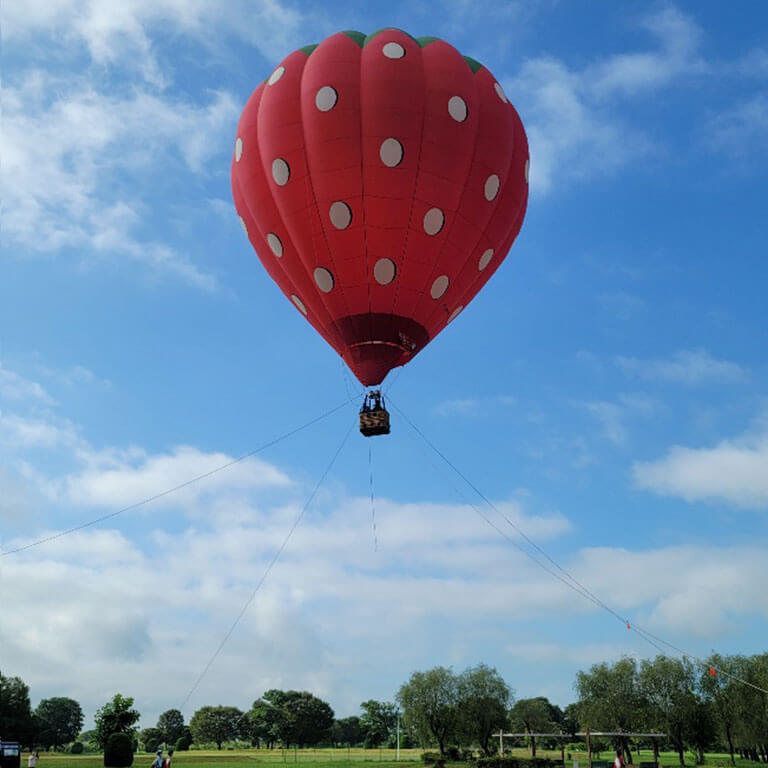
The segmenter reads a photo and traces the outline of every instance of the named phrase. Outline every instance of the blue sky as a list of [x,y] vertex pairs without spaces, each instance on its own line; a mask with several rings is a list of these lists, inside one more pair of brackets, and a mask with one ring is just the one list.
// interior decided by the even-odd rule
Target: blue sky
[[[468,309],[401,373],[390,375],[391,398],[510,519],[615,610],[694,654],[763,652],[768,620],[764,554],[768,536],[768,439],[765,179],[768,168],[768,11],[752,3],[718,4],[548,2],[323,4],[262,0],[222,3],[134,0],[119,4],[38,0],[3,7],[3,242],[0,278],[0,547],[7,550],[135,502],[254,448],[361,392],[339,360],[270,281],[243,235],[229,195],[229,165],[239,112],[251,91],[290,51],[344,29],[374,30],[389,25],[444,38],[494,72],[522,117],[531,145],[531,195],[526,222],[506,262]],[[496,666],[521,697],[543,694],[563,705],[572,700],[575,672],[595,662],[656,651],[535,566],[474,513],[476,499],[394,412],[392,436],[372,442],[378,547],[373,548],[367,442],[353,432],[317,498],[232,638],[184,709],[187,716],[204,703],[246,706],[269,687],[310,689],[329,700],[339,716],[354,714],[364,698],[390,699],[412,671],[442,664],[459,669],[481,661]],[[0,627],[3,670],[29,682],[33,698],[73,695],[89,714],[117,691],[135,697],[145,724],[182,701],[278,547],[356,414],[351,405],[301,434],[192,488],[84,531],[0,560],[0,596],[9,621]]]

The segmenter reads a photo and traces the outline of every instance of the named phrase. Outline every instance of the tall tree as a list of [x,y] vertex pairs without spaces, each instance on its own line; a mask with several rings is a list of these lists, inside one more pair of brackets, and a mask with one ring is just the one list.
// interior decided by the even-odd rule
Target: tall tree
[[478,743],[486,756],[491,754],[491,740],[493,732],[506,727],[508,723],[508,709],[512,693],[510,688],[496,670],[483,664],[468,668],[458,676],[457,682],[458,704],[460,723],[460,728],[468,743]]
[[78,702],[70,698],[64,697],[55,697],[41,700],[35,711],[35,719],[38,730],[37,740],[40,745],[46,748],[52,747],[57,748],[76,739],[83,725],[83,712]]
[[169,709],[160,715],[157,722],[157,727],[161,732],[162,736],[161,740],[167,745],[175,745],[179,738],[183,735],[185,726],[183,714],[177,709]]
[[104,749],[110,736],[115,733],[125,733],[135,739],[135,725],[140,718],[140,713],[133,707],[134,701],[132,697],[125,697],[118,693],[97,711],[94,718],[96,725],[94,739],[100,748]]
[[0,734],[7,740],[18,740],[23,746],[31,747],[35,729],[35,725],[30,703],[28,687],[21,678],[4,676],[0,671]]
[[648,703],[655,720],[666,729],[669,739],[678,755],[680,765],[684,767],[684,751],[696,712],[695,671],[689,661],[658,655],[653,661],[642,660],[639,675],[640,689],[644,698]]
[[[575,686],[579,698],[578,711],[581,726],[596,730],[630,732],[646,725],[647,714],[639,688],[637,666],[634,659],[624,657],[612,665],[604,663],[593,665],[588,672],[580,671],[577,675]],[[624,751],[627,764],[631,763],[628,739],[619,737],[615,740],[615,747]]]
[[159,728],[153,727],[149,727],[140,731],[138,735],[138,739],[145,752],[155,752],[163,742],[163,733]]
[[331,738],[335,746],[355,746],[363,741],[363,732],[361,726],[361,718],[354,716],[350,716],[335,721],[331,729]]
[[[555,713],[553,707],[546,697],[536,697],[534,698],[522,699],[516,702],[510,711],[509,718],[513,728],[518,728],[529,734],[533,734],[537,732],[551,732],[555,727]],[[532,757],[536,757],[536,736],[530,735]]]
[[221,750],[223,742],[235,740],[240,734],[241,723],[244,718],[242,712],[235,707],[227,706],[205,706],[195,712],[190,721],[190,728],[195,742],[212,742],[216,744],[218,749]]
[[728,748],[731,764],[735,767],[734,741],[738,715],[741,684],[717,672],[717,670],[732,669],[741,662],[737,657],[724,657],[719,654],[713,654],[708,661],[710,668],[702,667],[700,674],[698,687],[704,699],[709,700],[712,704],[715,719],[721,735]]
[[396,726],[397,715],[395,704],[388,702],[382,702],[374,700],[368,700],[361,703],[362,715],[360,719],[360,728],[362,732],[365,747],[379,747],[382,743],[386,743]]
[[443,756],[448,742],[456,737],[459,719],[458,704],[458,688],[456,676],[451,670],[443,667],[436,667],[425,672],[414,672],[407,683],[403,684],[398,693],[397,698],[404,711],[406,722],[413,727],[423,743],[431,741],[436,742]]

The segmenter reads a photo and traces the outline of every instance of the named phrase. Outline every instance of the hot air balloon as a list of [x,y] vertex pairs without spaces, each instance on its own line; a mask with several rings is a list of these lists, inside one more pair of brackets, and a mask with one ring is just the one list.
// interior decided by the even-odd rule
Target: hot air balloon
[[[368,35],[350,30],[290,53],[250,97],[238,123],[231,169],[233,198],[240,220],[264,267],[286,296],[343,359],[364,387],[379,385],[392,368],[406,364],[461,313],[502,262],[521,228],[527,204],[529,152],[523,124],[499,83],[485,67],[436,37],[416,38],[391,27]],[[379,399],[366,412],[387,412]]]

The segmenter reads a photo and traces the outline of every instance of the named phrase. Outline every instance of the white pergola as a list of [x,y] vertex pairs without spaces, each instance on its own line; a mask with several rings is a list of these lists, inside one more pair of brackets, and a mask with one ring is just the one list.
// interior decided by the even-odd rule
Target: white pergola
[[[504,737],[517,738],[554,738],[562,742],[579,737],[586,738],[589,768],[592,768],[592,760],[591,737],[620,737],[649,739],[654,741],[654,747],[659,739],[666,738],[666,734],[658,733],[618,732],[594,731],[588,730],[572,734],[560,732],[556,733],[531,732],[513,733],[508,733],[501,731],[494,735],[499,737],[499,755],[503,755],[503,741]],[[561,746],[561,753],[564,763],[564,742]]]

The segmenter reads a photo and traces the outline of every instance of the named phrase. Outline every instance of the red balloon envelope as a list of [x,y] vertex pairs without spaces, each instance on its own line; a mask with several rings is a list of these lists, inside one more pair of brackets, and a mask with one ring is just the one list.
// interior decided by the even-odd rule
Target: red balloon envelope
[[363,385],[378,385],[392,368],[405,364],[462,311],[500,265],[522,226],[528,195],[528,146],[522,122],[500,85],[486,68],[435,37],[415,39],[398,29],[385,29],[367,37],[360,32],[341,32],[289,55],[251,95],[239,121],[231,172],[234,202],[250,241],[271,277],[312,325],[337,350]]

